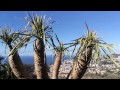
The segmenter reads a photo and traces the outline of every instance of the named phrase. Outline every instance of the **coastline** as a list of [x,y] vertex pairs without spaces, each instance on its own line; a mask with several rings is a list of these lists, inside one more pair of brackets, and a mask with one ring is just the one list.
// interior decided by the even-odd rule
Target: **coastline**
[[[90,63],[90,65],[89,65],[87,70],[84,76],[83,75],[83,79],[105,79],[114,78],[112,79],[116,78],[118,79],[119,78],[120,80],[120,72],[119,68],[116,67],[115,64],[114,64],[109,60],[102,60],[100,61],[98,62],[100,63]],[[62,79],[66,78],[67,75],[70,71],[72,67],[72,59],[66,59],[62,61],[61,64],[59,71],[59,78],[64,78]],[[28,71],[29,69],[30,73],[34,73],[35,75],[34,70],[34,61],[32,60],[33,61],[32,65],[31,63],[24,63],[24,64]],[[49,68],[50,72],[49,70],[49,74],[51,77],[53,63],[52,64],[48,64]],[[118,58],[117,59],[119,60],[116,62],[120,64],[120,59]],[[31,56],[28,58],[33,59],[33,56]],[[28,57],[29,56],[22,56],[24,57]],[[28,60],[30,59],[26,60],[26,61],[30,61]],[[51,61],[53,62],[55,61]]]

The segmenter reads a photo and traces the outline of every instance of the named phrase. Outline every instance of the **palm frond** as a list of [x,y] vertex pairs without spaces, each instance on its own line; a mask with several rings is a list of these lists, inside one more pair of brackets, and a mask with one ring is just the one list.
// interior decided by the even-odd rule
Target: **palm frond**
[[[19,43],[22,38],[22,37],[19,36],[19,34],[15,34],[15,31],[12,31],[14,30],[6,26],[4,28],[0,28],[0,32],[1,30],[0,34],[0,38],[2,41],[3,42],[8,46],[13,46],[13,47],[18,43]],[[19,29],[18,32],[21,32]]]
[[79,49],[77,51],[75,58],[80,58],[80,54],[81,56],[84,52],[87,57],[86,53],[87,55],[87,48],[92,47],[92,59],[98,60],[97,59],[103,58],[104,54],[110,59],[111,55],[110,57],[111,53],[113,53],[114,52],[113,47],[114,49],[114,45],[113,44],[109,44],[105,42],[98,37],[96,32],[92,31],[89,29],[87,24],[85,23],[87,30],[87,35],[85,36],[83,36],[75,40],[73,40],[73,43],[72,41],[71,46],[72,46],[76,47],[73,49],[73,53],[75,50],[77,45],[78,47],[79,45]]
[[13,55],[19,50],[17,49],[19,49],[25,45],[27,44],[25,43],[29,43],[28,42],[32,36],[28,36],[30,37],[27,37],[20,42],[15,46],[13,48],[8,55],[8,56]]
[[50,48],[51,45],[48,39],[50,39],[52,37],[53,31],[51,25],[50,20],[46,19],[46,17],[44,16],[39,16],[36,14],[31,15],[29,12],[28,15],[27,20],[29,23],[28,22],[29,26],[33,29],[31,31],[32,35],[38,39],[42,39],[46,47],[47,46]]

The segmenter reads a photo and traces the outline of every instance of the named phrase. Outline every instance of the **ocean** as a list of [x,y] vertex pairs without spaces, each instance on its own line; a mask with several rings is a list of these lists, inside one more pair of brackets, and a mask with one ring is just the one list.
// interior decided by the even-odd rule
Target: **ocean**
[[[20,56],[23,63],[26,64],[34,64],[34,57],[32,56]],[[54,63],[55,58],[52,58],[52,55],[47,55],[47,60],[46,60],[48,65],[50,65]],[[70,60],[70,56],[68,56],[66,55],[63,60]],[[4,56],[4,58],[5,58],[5,57]]]

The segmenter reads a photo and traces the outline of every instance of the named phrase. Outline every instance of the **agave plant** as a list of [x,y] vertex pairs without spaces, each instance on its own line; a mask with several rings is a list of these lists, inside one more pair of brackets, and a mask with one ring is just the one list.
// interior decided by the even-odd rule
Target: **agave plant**
[[113,46],[112,44],[108,44],[102,40],[100,40],[100,39],[94,31],[89,30],[88,26],[87,25],[86,23],[87,31],[88,31],[86,36],[84,36],[75,40],[74,39],[72,44],[71,42],[71,45],[77,47],[75,46],[79,45],[79,47],[77,51],[75,58],[74,56],[74,61],[73,68],[72,68],[70,76],[71,76],[71,79],[81,79],[82,77],[85,73],[87,69],[87,67],[92,60],[96,60],[97,58],[97,60],[104,56],[105,56],[110,59],[111,59],[110,53],[112,53]]
[[56,56],[53,66],[52,79],[58,79],[59,72],[60,64],[61,66],[61,61],[64,56],[66,52],[70,52],[68,50],[63,43],[61,43],[57,35],[55,34],[56,35],[56,39],[59,45],[57,46],[56,46],[52,37],[51,38],[52,45],[54,52],[54,53]]
[[29,24],[30,28],[32,28],[31,32],[32,34],[36,39],[34,42],[34,60],[35,70],[37,77],[37,79],[47,79],[49,78],[48,74],[48,70],[46,62],[45,49],[46,46],[50,46],[49,40],[48,40],[52,35],[53,31],[52,30],[51,24],[54,22],[50,22],[50,20],[45,18],[45,16],[39,16],[32,14],[34,15],[30,15],[28,12],[29,17],[28,15],[27,21],[28,19],[28,26]]
[[[31,78],[31,77],[28,73],[24,67],[20,57],[17,50],[15,50],[17,51],[12,54],[9,54],[9,63],[12,70],[15,75],[18,79],[22,79],[25,78],[23,79]],[[6,26],[6,27],[2,29],[1,27],[0,30],[0,40],[2,40],[2,43],[6,43],[4,44],[9,47],[10,51],[14,50],[13,49],[13,47],[14,49],[17,44],[18,43],[24,38],[20,37],[19,36],[18,34],[14,34],[14,30],[13,32],[11,28],[10,30],[10,28]],[[18,30],[18,32],[22,32],[20,31]]]

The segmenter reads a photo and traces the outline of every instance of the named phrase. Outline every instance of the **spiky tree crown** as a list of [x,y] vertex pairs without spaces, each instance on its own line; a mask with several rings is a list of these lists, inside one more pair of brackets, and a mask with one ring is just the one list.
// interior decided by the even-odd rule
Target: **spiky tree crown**
[[76,49],[76,46],[80,46],[79,47],[78,49],[75,57],[78,58],[84,51],[87,55],[87,50],[90,46],[92,49],[92,59],[96,60],[97,59],[99,58],[100,59],[104,57],[110,58],[111,56],[110,57],[111,53],[115,50],[113,50],[114,46],[113,48],[114,45],[112,44],[108,44],[102,40],[98,37],[96,32],[89,30],[88,26],[87,25],[86,23],[87,31],[87,35],[79,38],[75,40],[74,39],[72,43],[70,43],[72,47],[73,45],[74,47],[73,54]]

